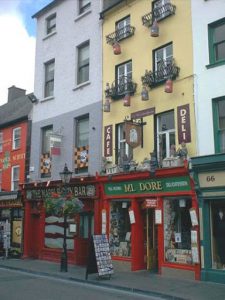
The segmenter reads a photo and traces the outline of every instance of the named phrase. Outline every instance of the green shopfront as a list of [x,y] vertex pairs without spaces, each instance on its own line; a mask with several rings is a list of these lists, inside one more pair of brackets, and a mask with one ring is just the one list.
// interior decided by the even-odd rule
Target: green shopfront
[[192,158],[192,168],[195,181],[199,205],[200,221],[200,233],[201,255],[201,280],[210,281],[221,283],[225,283],[225,154],[214,154],[216,155],[201,156]]
[[100,179],[103,184],[102,233],[107,233],[109,237],[110,251],[113,259],[119,261],[129,262],[131,266],[132,271],[144,269],[157,272],[162,275],[175,276],[185,276],[186,278],[199,279],[200,275],[199,232],[197,198],[194,190],[194,186],[187,169],[183,167],[158,169],[153,176],[146,172],[133,172],[126,174],[115,174],[112,176],[105,176]]

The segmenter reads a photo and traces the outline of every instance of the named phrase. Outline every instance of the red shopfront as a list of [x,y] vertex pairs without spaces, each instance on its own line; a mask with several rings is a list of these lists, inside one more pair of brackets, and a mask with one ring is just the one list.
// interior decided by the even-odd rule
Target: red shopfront
[[159,169],[153,177],[147,172],[137,172],[101,177],[104,193],[103,199],[102,222],[102,233],[106,232],[109,237],[110,250],[113,260],[130,262],[132,271],[144,269],[157,272],[163,275],[200,279],[199,234],[197,200],[193,184],[186,167],[179,167],[168,169]]
[[[24,258],[33,258],[59,262],[62,251],[63,235],[63,218],[60,216],[54,216],[46,215],[44,206],[45,196],[50,194],[52,192],[59,192],[61,188],[61,183],[56,181],[49,184],[45,182],[40,183],[35,186],[32,184],[27,184],[23,189],[25,208],[24,241]],[[100,201],[98,195],[98,189],[96,183],[90,179],[86,183],[77,178],[77,180],[69,184],[68,189],[78,198],[83,202],[84,206],[82,212],[67,220],[68,224],[66,238],[67,244],[68,262],[72,264],[85,265],[88,256],[89,242],[91,235],[99,233],[99,221]]]

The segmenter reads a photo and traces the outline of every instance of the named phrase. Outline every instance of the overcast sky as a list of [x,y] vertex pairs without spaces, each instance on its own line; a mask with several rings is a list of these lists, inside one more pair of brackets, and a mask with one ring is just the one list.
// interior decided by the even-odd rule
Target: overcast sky
[[52,1],[53,0],[0,0],[0,36],[1,40],[0,51],[0,105],[7,103],[8,88],[14,85],[17,87],[25,89],[27,93],[33,92],[34,82],[34,70],[35,48],[36,20],[31,18],[34,14]]

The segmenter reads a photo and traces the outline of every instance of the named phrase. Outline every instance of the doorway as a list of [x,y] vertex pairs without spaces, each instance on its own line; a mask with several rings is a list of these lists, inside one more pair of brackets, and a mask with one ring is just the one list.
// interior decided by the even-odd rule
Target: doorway
[[144,225],[145,251],[146,269],[151,271],[153,272],[157,272],[158,268],[158,247],[157,230],[157,226],[155,223],[155,209],[153,208],[148,208],[144,210]]

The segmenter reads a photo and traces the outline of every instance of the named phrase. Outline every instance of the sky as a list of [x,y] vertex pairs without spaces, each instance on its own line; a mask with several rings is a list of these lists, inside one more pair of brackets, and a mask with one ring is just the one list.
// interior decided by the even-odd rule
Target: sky
[[33,15],[52,1],[53,0],[0,0],[0,105],[7,103],[8,92],[8,88],[14,85],[20,88],[25,89],[27,93],[33,92],[34,84],[35,45],[36,25],[36,19],[31,18]]

